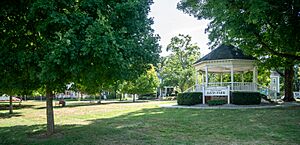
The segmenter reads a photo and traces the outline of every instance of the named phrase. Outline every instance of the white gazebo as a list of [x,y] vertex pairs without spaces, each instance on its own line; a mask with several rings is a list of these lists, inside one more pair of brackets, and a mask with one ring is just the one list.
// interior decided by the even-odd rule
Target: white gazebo
[[[205,102],[206,96],[227,96],[228,105],[230,102],[230,92],[234,91],[249,92],[258,92],[257,85],[257,67],[255,64],[255,60],[253,57],[244,55],[241,50],[231,45],[222,45],[212,50],[212,51],[208,54],[203,57],[194,63],[194,67],[196,68],[196,85],[188,90],[188,92],[203,92],[203,105]],[[243,74],[250,71],[253,73],[252,82],[244,82],[244,78]],[[214,82],[209,79],[209,74],[219,75],[219,82]],[[223,74],[230,74],[230,82],[223,82]],[[239,74],[241,78],[241,82],[236,82],[234,78],[234,74]],[[202,77],[200,84],[199,82],[199,73]]]

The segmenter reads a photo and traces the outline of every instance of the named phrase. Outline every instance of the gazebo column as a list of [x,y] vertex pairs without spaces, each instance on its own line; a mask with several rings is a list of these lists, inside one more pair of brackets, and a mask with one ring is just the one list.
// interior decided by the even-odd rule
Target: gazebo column
[[202,78],[202,82],[201,80],[203,87],[205,83],[204,73],[203,71],[201,72]]
[[256,91],[257,91],[257,84],[256,86],[257,82],[257,68],[256,65],[253,69],[253,90]]
[[244,84],[244,72],[242,72],[241,75],[241,79]]
[[231,67],[231,90],[233,90],[234,76],[233,64]]
[[223,86],[223,73],[220,73],[220,77],[221,81],[220,79],[221,83],[221,86]]
[[257,67],[254,67],[253,70],[253,83],[255,83],[256,85],[257,81]]
[[205,85],[207,88],[208,84],[208,66],[205,66]]
[[196,92],[200,90],[198,89],[199,87],[198,82],[199,84],[198,79],[199,72],[196,70],[196,77],[195,80],[196,78],[195,82],[196,86],[195,84],[195,90]]

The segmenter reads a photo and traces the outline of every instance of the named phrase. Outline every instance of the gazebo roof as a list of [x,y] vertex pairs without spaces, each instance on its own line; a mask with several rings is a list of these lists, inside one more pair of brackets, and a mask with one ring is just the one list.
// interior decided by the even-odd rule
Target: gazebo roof
[[214,60],[234,59],[254,60],[255,59],[251,56],[244,55],[242,51],[238,48],[231,45],[225,45],[223,44],[218,47],[214,49],[209,53],[203,57],[201,58],[197,61],[194,63],[196,64],[203,61]]
[[255,60],[253,57],[245,55],[243,53],[240,49],[231,45],[226,45],[222,44],[222,45],[214,49],[208,54],[203,57],[194,63],[194,65],[197,71],[205,71],[205,68],[208,67],[208,71],[210,72],[217,73],[226,73],[231,72],[231,68],[232,68],[234,72],[246,72],[254,69],[255,65]]

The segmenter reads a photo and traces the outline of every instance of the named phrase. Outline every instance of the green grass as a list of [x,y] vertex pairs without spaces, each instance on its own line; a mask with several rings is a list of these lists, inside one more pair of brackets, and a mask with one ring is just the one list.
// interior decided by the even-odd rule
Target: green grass
[[0,144],[53,144],[57,145],[78,144],[102,144],[106,145],[123,144],[161,144],[165,145],[180,144],[300,144],[300,107],[296,107],[272,109],[251,109],[229,110],[209,110],[187,109],[170,109],[158,108],[159,104],[171,102],[162,102],[154,101],[138,103],[111,103],[99,105],[95,104],[72,102],[68,104],[66,108],[55,107],[56,134],[49,138],[46,138],[41,135],[46,129],[45,123],[46,119],[45,112],[45,102],[35,102],[29,101],[21,104],[26,107],[15,110],[13,115],[8,115],[6,110],[0,110]]

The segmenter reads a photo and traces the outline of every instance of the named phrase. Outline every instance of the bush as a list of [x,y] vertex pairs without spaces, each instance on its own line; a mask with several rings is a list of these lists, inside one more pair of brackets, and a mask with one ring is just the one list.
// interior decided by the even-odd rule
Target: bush
[[152,93],[148,94],[143,94],[138,97],[139,100],[152,100],[156,99],[156,94],[155,93]]
[[260,104],[261,102],[261,97],[262,97],[260,93],[256,92],[231,92],[231,99],[230,97],[231,102],[230,103],[238,105],[251,105]]
[[202,93],[200,92],[187,92],[185,93],[179,93],[177,97],[177,101],[178,105],[193,105],[202,103]]
[[211,106],[218,105],[222,105],[227,103],[227,101],[223,100],[210,100],[206,102],[209,104],[207,105]]

